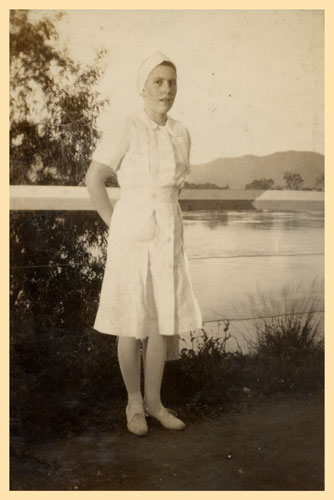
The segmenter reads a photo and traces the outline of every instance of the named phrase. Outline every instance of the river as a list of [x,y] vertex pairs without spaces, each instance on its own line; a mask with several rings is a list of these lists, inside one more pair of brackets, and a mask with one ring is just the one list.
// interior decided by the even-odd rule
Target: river
[[[224,323],[219,326],[211,320],[230,319],[229,332],[232,336],[228,343],[228,348],[233,349],[238,346],[247,351],[247,339],[255,338],[254,321],[243,318],[312,310],[322,311],[324,306],[324,213],[319,211],[283,212],[237,211],[200,211],[183,212],[186,248],[189,259],[194,290],[199,302],[203,317],[205,330],[213,335],[222,335]],[[323,330],[323,314],[319,313],[317,317],[320,321],[320,329]],[[187,346],[190,338],[183,336]]]

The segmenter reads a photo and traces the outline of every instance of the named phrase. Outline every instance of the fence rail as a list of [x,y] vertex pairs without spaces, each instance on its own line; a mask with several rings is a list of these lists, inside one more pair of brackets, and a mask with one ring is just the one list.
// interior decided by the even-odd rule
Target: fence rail
[[[228,207],[240,202],[243,206],[255,209],[282,210],[292,210],[307,209],[324,210],[324,193],[315,191],[269,190],[265,191],[255,190],[196,189],[184,189],[179,196],[181,204],[192,204],[196,207],[202,207],[206,204],[217,207],[221,206]],[[70,186],[38,186],[16,185],[10,187],[10,210],[94,210],[86,187]],[[120,196],[121,192],[120,188],[107,188],[111,201],[115,202]]]
[[[261,254],[248,254],[228,255],[210,256],[192,257],[188,257],[188,260],[200,260],[223,259],[252,258],[283,257],[292,257],[315,256],[321,256],[325,254],[322,252],[307,252],[303,253],[283,253]],[[55,268],[70,267],[77,268],[84,267],[89,265],[89,263],[85,264],[79,263],[53,263],[55,264],[33,265],[15,266],[11,266],[11,270],[26,269],[51,268]]]
[[[230,323],[248,321],[255,321],[263,319],[270,319],[287,317],[294,316],[301,316],[317,314],[324,314],[324,310],[312,310],[310,311],[304,311],[287,313],[267,315],[268,316],[259,316],[239,318],[224,318],[208,320],[203,320],[203,326],[208,323],[217,323],[218,325],[223,323],[228,326]],[[72,338],[76,338],[81,339],[91,334],[86,333],[81,334],[83,335],[74,334],[76,335],[64,335],[57,337],[50,337],[43,339],[37,339],[25,341],[26,340],[14,340],[10,341],[10,345],[21,344],[31,344],[47,342],[54,341],[59,341],[65,339]]]

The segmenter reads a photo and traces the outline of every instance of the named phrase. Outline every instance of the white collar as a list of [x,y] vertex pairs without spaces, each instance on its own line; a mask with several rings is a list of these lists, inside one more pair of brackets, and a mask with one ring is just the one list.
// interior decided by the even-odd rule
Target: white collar
[[167,132],[172,136],[176,136],[180,135],[181,131],[179,124],[173,119],[167,115],[167,120],[165,126],[160,126],[150,118],[144,109],[143,108],[140,112],[140,116],[145,123],[145,125],[154,130],[166,128]]

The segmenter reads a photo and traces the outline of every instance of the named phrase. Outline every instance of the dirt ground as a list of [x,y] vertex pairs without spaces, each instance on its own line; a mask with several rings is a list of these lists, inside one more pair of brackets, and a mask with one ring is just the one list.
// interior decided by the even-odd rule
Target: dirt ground
[[106,490],[142,490],[146,491],[169,490],[178,491],[247,490],[324,490],[324,479],[323,402],[321,394],[302,399],[289,398],[272,400],[251,405],[243,412],[227,414],[217,420],[190,424],[182,431],[167,431],[155,420],[149,419],[149,433],[141,438],[129,433],[125,426],[117,432],[88,431],[79,436],[73,436],[61,441],[30,447],[23,458],[13,457],[11,467],[11,490]]

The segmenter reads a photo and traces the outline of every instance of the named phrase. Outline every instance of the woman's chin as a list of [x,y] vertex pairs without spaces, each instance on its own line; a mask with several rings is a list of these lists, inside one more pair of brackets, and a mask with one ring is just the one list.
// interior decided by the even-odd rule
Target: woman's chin
[[168,102],[161,102],[159,107],[160,111],[160,112],[165,113],[167,113],[171,108],[173,104],[174,103]]

